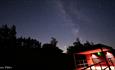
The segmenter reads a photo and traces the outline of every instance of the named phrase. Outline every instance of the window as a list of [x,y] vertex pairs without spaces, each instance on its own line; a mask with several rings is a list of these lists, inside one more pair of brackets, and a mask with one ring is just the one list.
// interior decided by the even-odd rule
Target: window
[[80,67],[87,67],[88,65],[86,60],[85,59],[83,60],[77,60],[77,65],[78,69]]

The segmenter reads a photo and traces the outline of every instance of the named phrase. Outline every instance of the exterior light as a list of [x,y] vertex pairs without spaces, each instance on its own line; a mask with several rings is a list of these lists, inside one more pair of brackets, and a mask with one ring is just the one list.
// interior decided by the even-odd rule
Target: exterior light
[[96,54],[99,56],[103,55],[99,52]]
[[114,56],[109,52],[107,52],[106,55],[107,58],[112,58]]
[[99,58],[94,54],[92,54],[92,58]]

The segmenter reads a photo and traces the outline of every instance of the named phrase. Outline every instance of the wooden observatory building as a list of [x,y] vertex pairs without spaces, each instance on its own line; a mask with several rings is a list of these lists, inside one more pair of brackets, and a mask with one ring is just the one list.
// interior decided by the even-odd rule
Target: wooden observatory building
[[115,70],[115,57],[113,53],[109,48],[105,47],[97,47],[99,48],[90,49],[89,47],[89,50],[83,51],[78,53],[74,53],[73,55],[74,57],[74,61],[76,69],[74,70]]

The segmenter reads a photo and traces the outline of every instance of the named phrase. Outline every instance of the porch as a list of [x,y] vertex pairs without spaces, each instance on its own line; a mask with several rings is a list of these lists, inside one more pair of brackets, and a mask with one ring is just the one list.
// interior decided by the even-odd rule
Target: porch
[[[105,48],[101,48],[101,50],[99,47],[98,49],[90,50],[78,53],[76,53],[72,56],[74,56],[74,60],[76,68],[75,70],[115,70],[115,58],[113,54],[111,53],[109,49]],[[75,55],[77,55],[77,56],[80,55],[85,56],[85,58],[83,59],[78,59],[80,60],[77,59],[76,61],[76,57]]]

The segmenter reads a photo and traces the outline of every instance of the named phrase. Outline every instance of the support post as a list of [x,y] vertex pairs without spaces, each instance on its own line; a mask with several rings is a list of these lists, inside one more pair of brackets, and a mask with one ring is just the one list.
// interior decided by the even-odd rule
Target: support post
[[103,51],[103,48],[102,47],[100,48],[103,55],[101,56],[103,56],[105,61],[106,61],[107,67],[108,65],[109,70],[111,70],[111,69],[109,64]]

